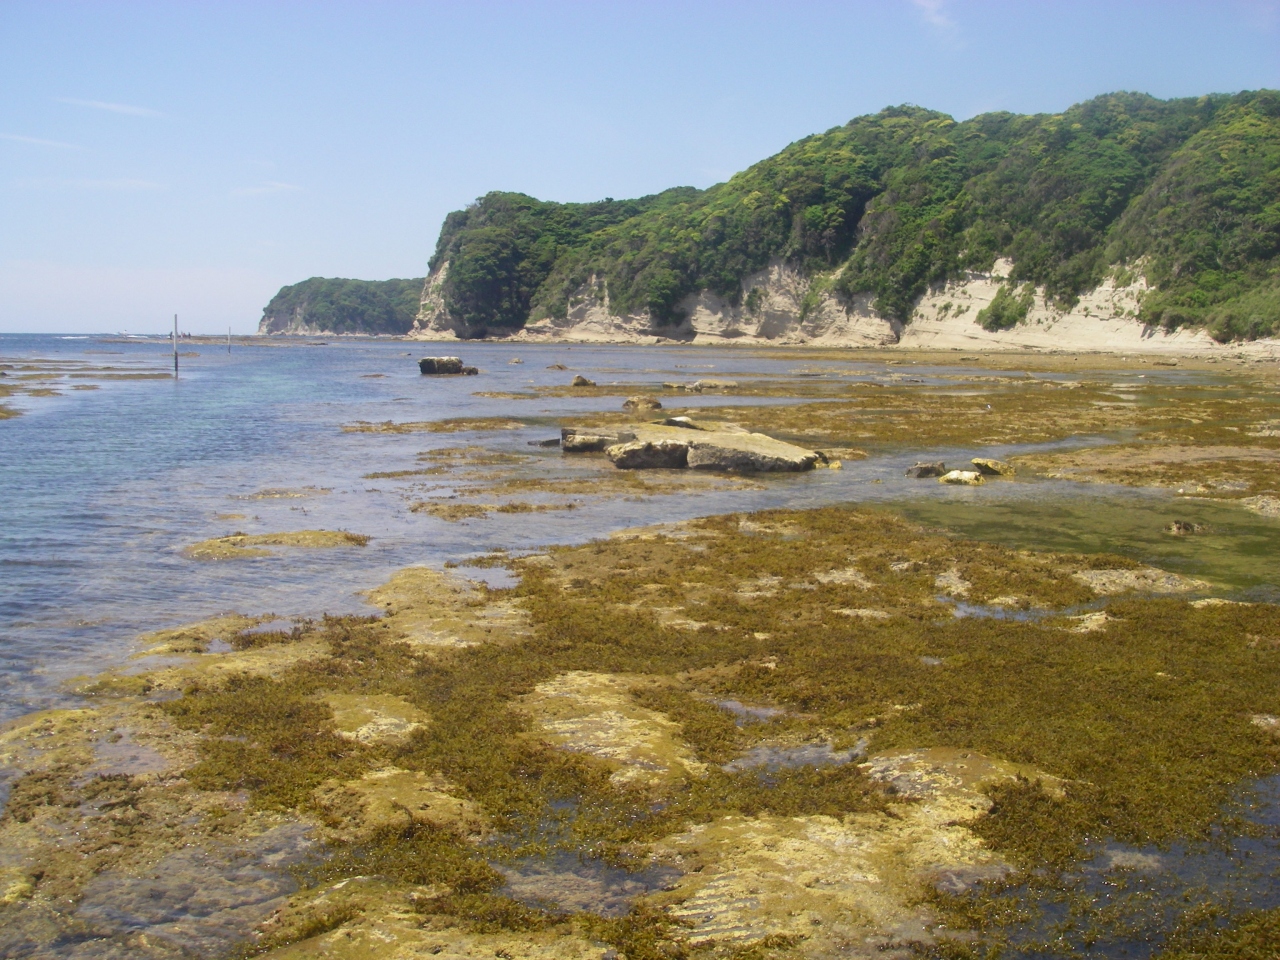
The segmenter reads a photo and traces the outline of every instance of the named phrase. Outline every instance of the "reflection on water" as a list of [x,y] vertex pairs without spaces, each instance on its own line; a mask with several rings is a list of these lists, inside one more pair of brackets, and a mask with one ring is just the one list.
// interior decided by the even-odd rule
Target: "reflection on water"
[[1199,845],[1176,845],[1167,850],[1128,847],[1116,844],[1099,845],[1096,856],[1076,875],[1068,878],[1067,891],[1046,901],[1024,889],[1015,892],[1035,920],[1020,927],[1006,956],[1023,960],[1043,960],[1074,955],[1105,958],[1144,960],[1158,953],[1164,937],[1192,907],[1202,910],[1215,906],[1230,914],[1280,906],[1280,781],[1280,776],[1264,779],[1242,795],[1236,814],[1254,825],[1253,835],[1219,839]]
[[0,956],[17,958],[55,956],[91,960],[125,960],[142,954],[207,957],[225,956],[230,945],[244,938],[297,888],[288,868],[301,861],[313,844],[304,826],[285,824],[256,837],[252,846],[184,849],[134,873],[106,872],[90,881],[79,904],[69,918],[53,912],[48,905],[35,901],[18,905],[7,914],[6,926],[0,933]]
[[625,915],[637,897],[670,887],[681,874],[677,869],[654,864],[637,871],[630,871],[572,853],[559,853],[544,857],[523,859],[510,864],[495,865],[507,877],[507,883],[499,892],[529,905],[562,912],[589,912],[608,917]]
[[842,765],[865,755],[868,743],[863,738],[852,748],[841,750],[834,749],[831,744],[765,744],[750,749],[741,757],[724,765],[723,769],[729,772],[737,772],[754,769],[770,772],[807,766]]

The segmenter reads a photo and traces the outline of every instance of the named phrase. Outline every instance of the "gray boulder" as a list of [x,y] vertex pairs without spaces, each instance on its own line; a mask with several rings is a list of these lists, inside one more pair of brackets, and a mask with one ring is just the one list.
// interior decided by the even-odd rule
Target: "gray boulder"
[[941,477],[947,473],[947,468],[943,462],[939,461],[935,462],[918,462],[904,472],[907,477],[918,478],[924,478]]
[[595,382],[581,375],[576,375],[571,382],[571,387],[592,387],[596,386]]

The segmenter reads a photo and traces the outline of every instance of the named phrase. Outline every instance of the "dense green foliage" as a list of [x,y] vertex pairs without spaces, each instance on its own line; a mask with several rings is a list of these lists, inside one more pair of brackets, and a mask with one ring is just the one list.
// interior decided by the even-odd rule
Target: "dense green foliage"
[[318,331],[331,333],[404,334],[410,330],[419,308],[423,279],[396,279],[376,281],[313,277],[305,281],[282,288],[265,307],[259,333],[280,333]]
[[831,289],[848,302],[865,297],[881,315],[906,323],[928,285],[990,267],[999,256],[1014,260],[1013,282],[1032,282],[1063,307],[1104,279],[1111,264],[1144,270],[1155,289],[1141,307],[1144,321],[1166,325],[1207,324],[1219,338],[1263,336],[1280,326],[1280,93],[1263,91],[1165,101],[1134,93],[1107,94],[1054,115],[985,114],[963,122],[917,107],[894,107],[804,139],[707,191],[683,188],[635,201],[591,204],[546,204],[518,194],[493,193],[447,218],[431,266],[449,261],[443,304],[464,334],[517,328],[530,319],[565,316],[576,296],[607,293],[610,310],[618,314],[647,311],[660,325],[680,322],[682,298],[704,289],[741,303],[748,278],[776,258],[831,279]]
[[449,311],[471,336],[484,336],[491,331],[518,329],[529,314],[533,297],[561,256],[591,235],[655,209],[661,209],[697,192],[689,188],[677,188],[661,194],[628,201],[605,200],[597,203],[565,204],[542,202],[522,194],[492,192],[466,209],[448,214],[430,265],[433,269],[446,260],[450,267],[443,287]]
[[1002,286],[998,291],[989,306],[979,311],[976,318],[980,326],[989,331],[1002,330],[1012,328],[1025,319],[1034,301],[1034,286],[1029,283],[1024,285],[1020,293],[1015,294],[1012,287],[1008,285]]

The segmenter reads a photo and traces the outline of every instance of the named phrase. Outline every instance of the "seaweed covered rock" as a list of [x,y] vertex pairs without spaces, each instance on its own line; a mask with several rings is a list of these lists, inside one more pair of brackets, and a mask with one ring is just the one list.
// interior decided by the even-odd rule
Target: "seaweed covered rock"
[[978,472],[986,476],[999,476],[1010,477],[1015,474],[1015,468],[1010,464],[1000,460],[988,458],[973,458],[971,462]]
[[464,365],[460,357],[427,357],[419,359],[419,367],[422,375],[474,375],[478,373],[478,369]]
[[658,410],[662,409],[662,403],[653,397],[643,396],[634,396],[627,399],[623,404],[623,409],[628,411],[641,410]]

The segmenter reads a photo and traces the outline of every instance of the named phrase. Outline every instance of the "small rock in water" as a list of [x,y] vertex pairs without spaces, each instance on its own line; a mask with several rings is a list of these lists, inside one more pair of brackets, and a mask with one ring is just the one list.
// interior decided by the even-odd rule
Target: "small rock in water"
[[918,478],[923,478],[940,477],[947,473],[947,468],[943,462],[939,461],[935,462],[918,462],[904,472],[907,477]]
[[662,404],[654,398],[645,396],[634,396],[627,399],[623,405],[623,409],[628,411],[641,410],[658,410],[662,409]]
[[551,370],[564,371],[568,369],[565,365],[558,363],[553,364],[549,365],[545,368]]
[[531,446],[547,448],[555,447],[559,447],[562,442],[560,438],[550,438],[552,439],[538,440],[533,440],[526,442]]
[[1170,523],[1166,530],[1167,532],[1176,536],[1184,536],[1190,534],[1198,534],[1206,531],[1206,527],[1200,524],[1188,521],[1176,520]]
[[508,365],[523,364],[524,361],[520,358],[516,357],[509,360]]
[[982,475],[976,471],[953,470],[938,478],[941,483],[960,485],[979,485],[985,482]]
[[989,458],[975,458],[970,461],[981,474],[988,476],[1000,476],[1011,477],[1016,473],[1013,466],[1003,461]]
[[571,386],[576,387],[592,387],[596,386],[595,382],[581,375],[575,375],[571,383]]

